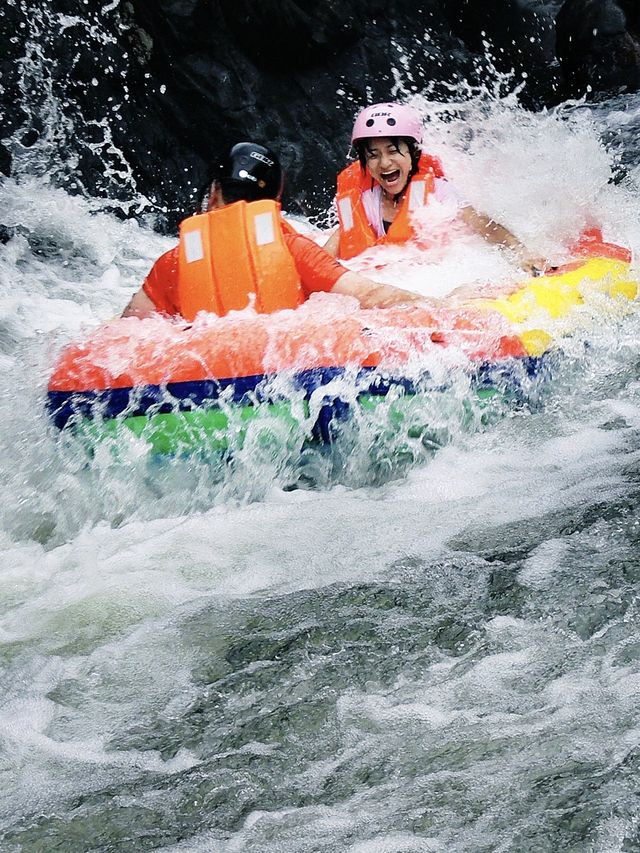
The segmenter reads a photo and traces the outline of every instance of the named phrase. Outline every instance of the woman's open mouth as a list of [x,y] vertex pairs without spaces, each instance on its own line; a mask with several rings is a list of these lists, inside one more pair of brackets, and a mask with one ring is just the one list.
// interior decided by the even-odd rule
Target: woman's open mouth
[[385,182],[389,186],[395,186],[399,182],[401,175],[400,169],[396,169],[386,172],[382,172],[380,175],[381,180]]

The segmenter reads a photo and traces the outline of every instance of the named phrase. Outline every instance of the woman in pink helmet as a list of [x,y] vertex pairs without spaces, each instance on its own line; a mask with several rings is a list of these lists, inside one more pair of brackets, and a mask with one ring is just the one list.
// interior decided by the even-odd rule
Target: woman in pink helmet
[[[440,160],[421,151],[422,125],[419,115],[409,106],[393,103],[382,103],[367,107],[357,115],[352,134],[352,141],[359,158],[338,174],[336,198],[340,225],[324,247],[334,256],[348,259],[379,243],[403,243],[416,236],[412,222],[412,212],[433,200],[444,201],[457,197],[445,178]],[[468,204],[460,203],[459,218],[489,242],[506,246],[516,253],[523,268],[533,272],[544,267],[544,259],[532,257],[512,233]]]

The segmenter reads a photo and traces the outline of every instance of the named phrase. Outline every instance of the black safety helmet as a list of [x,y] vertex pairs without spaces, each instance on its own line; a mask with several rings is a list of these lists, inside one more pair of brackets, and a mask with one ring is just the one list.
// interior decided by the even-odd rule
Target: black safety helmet
[[283,177],[279,160],[269,148],[253,142],[244,142],[234,145],[226,156],[222,159],[211,178],[220,185],[224,198],[227,203],[237,200],[278,199],[282,192]]

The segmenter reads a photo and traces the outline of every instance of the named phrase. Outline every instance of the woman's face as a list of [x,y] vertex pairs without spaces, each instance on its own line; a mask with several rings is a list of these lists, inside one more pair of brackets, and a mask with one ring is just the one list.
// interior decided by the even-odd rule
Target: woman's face
[[408,145],[403,141],[399,140],[397,145],[389,137],[378,137],[365,140],[365,150],[366,164],[371,177],[378,182],[388,195],[395,195],[404,189],[408,181],[412,166],[410,153]]

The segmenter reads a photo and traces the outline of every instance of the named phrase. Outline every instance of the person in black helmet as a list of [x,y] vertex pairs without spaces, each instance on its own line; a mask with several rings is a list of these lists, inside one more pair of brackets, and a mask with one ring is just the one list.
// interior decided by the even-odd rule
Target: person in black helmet
[[215,181],[222,192],[226,203],[242,200],[248,201],[266,198],[279,199],[283,189],[283,176],[279,161],[271,151],[263,146],[248,142],[235,144],[225,158],[221,161],[210,185]]
[[[392,286],[375,282],[347,269],[310,239],[296,232],[283,221],[282,227],[285,244],[294,261],[304,293],[308,296],[313,292],[321,291],[353,296],[365,307],[387,307],[426,301],[424,297]],[[282,191],[283,177],[278,158],[270,149],[253,142],[243,142],[233,146],[215,170],[203,196],[201,210],[205,212],[241,201],[249,202],[264,199],[279,199]],[[178,246],[157,260],[141,287],[134,295],[122,315],[142,318],[157,313],[173,316],[180,316],[178,277]]]

